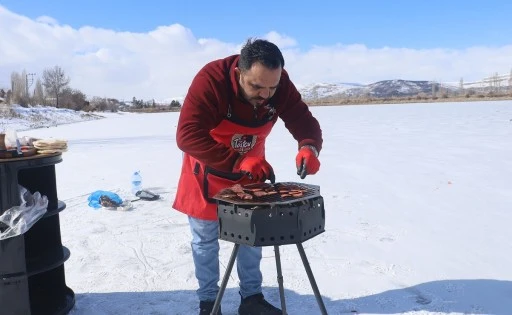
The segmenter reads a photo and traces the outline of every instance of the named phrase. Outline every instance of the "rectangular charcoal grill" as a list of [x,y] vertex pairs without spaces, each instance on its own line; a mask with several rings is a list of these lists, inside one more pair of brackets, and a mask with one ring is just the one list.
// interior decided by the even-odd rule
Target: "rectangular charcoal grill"
[[[320,192],[319,186],[290,182],[283,182],[274,184],[258,184],[236,187],[241,195],[234,194],[233,187],[223,190],[213,197],[217,203],[217,210],[219,225],[219,239],[235,243],[225,274],[214,304],[211,314],[216,314],[218,310],[241,244],[252,246],[274,246],[282,314],[287,314],[285,299],[279,245],[296,244],[322,315],[328,315],[305,253],[302,242],[324,232],[325,220],[324,202]],[[265,186],[264,191],[276,191],[291,187],[300,191],[299,195],[284,196],[279,193],[256,195],[253,188],[261,188],[261,185]],[[252,192],[250,198],[245,199],[248,192]]]
[[[288,196],[283,198],[279,193],[257,197],[247,200],[236,198],[226,198],[224,190],[212,198],[217,200],[217,211],[219,220],[220,238],[227,241],[254,246],[263,246],[293,244],[303,242],[325,231],[325,214],[324,205],[319,186],[292,182],[284,182],[271,185],[277,190],[287,187],[301,188],[302,193],[301,197]],[[252,186],[248,185],[243,188]]]

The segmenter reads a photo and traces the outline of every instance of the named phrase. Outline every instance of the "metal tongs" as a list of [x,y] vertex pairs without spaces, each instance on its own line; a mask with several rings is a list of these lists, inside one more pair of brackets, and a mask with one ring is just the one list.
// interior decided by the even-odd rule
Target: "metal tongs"
[[304,179],[306,177],[307,173],[306,162],[304,158],[303,158],[301,163],[299,167],[297,169],[297,175],[299,175],[301,179]]
[[[268,173],[268,177],[267,179],[266,176],[262,182],[264,182],[268,180],[270,180],[271,184],[274,184],[275,182],[275,174],[272,169],[269,175]],[[254,177],[253,176],[250,172],[241,171],[240,173],[246,176],[250,179],[253,180]]]

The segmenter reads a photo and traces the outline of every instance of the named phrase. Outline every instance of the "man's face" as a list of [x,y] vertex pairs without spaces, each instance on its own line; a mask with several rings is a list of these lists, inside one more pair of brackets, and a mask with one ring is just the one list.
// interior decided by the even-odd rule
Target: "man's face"
[[237,73],[243,97],[253,106],[259,106],[265,104],[274,94],[279,84],[282,68],[270,69],[258,62],[255,62],[249,70],[243,72],[236,68],[236,73]]

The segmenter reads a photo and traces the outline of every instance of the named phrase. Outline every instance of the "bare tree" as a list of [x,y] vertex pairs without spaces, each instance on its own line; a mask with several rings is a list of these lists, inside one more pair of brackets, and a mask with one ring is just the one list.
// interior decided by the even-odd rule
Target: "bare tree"
[[108,103],[106,98],[103,98],[95,96],[95,98],[94,96],[90,102],[90,104],[91,108],[96,111],[103,111],[107,110],[108,106]]
[[41,80],[38,78],[35,85],[33,96],[34,103],[37,105],[46,105],[45,102],[44,92]]
[[62,107],[71,109],[76,110],[83,110],[85,107],[87,103],[85,94],[78,90],[71,89],[70,87],[67,87],[63,89],[61,93],[60,100]]
[[54,66],[53,68],[48,68],[43,71],[43,85],[47,93],[55,97],[56,103],[56,107],[59,108],[59,95],[63,88],[67,87],[70,81],[70,78],[66,76],[62,68],[58,66]]
[[27,104],[26,103],[27,98],[25,97],[26,89],[26,82],[24,78],[25,71],[24,70],[21,74],[17,72],[12,72],[11,75],[11,95],[10,100],[11,104],[19,104],[23,106]]

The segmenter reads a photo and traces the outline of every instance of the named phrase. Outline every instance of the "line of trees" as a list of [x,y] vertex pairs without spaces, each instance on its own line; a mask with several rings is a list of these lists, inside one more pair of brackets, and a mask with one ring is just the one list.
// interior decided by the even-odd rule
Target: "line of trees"
[[[37,105],[54,106],[58,108],[67,108],[75,110],[90,111],[116,111],[120,109],[129,109],[130,107],[125,103],[113,98],[108,98],[92,97],[89,101],[85,94],[79,90],[70,87],[70,78],[59,65],[53,67],[44,69],[41,77],[36,80],[33,88],[31,91],[33,76],[36,74],[28,73],[24,70],[20,73],[14,71],[11,75],[11,86],[9,90],[0,89],[0,104],[2,100],[8,104],[18,104],[25,107],[32,105]],[[151,108],[160,108],[164,110],[174,110],[181,107],[180,103],[174,100],[168,105],[158,105],[153,101],[145,102],[134,97],[131,108],[138,109]]]
[[[57,66],[43,70],[42,77],[36,80],[33,90],[29,90],[32,84],[32,79],[34,74],[29,74],[24,70],[20,73],[14,71],[11,75],[11,87],[8,91],[1,90],[0,94],[3,94],[5,99],[8,104],[18,104],[22,106],[35,105],[51,105],[59,108],[63,100],[66,101],[66,107],[74,105],[70,107],[82,107],[86,102],[85,95],[81,92],[73,89],[69,87],[70,79],[65,73],[63,69]],[[76,110],[81,108],[72,108]]]

